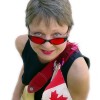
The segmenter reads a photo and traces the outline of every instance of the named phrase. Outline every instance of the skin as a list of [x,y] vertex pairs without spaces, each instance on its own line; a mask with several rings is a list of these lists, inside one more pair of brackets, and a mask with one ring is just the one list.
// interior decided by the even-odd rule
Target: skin
[[[55,20],[51,19],[50,21],[50,25],[47,27],[44,22],[45,21],[41,21],[38,26],[37,23],[36,25],[33,19],[33,21],[29,26],[31,36],[32,35],[34,35],[48,40],[54,38],[60,37],[64,37],[68,36],[68,33],[65,33],[68,31],[68,27],[67,25],[59,26]],[[59,45],[54,45],[48,42],[44,42],[46,43],[39,45],[41,44],[37,44],[30,41],[31,46],[33,50],[37,53],[38,57],[40,60],[40,61],[44,63],[49,62],[55,58],[65,49],[67,42],[66,40],[64,43],[63,43]],[[48,52],[52,52],[51,51],[53,52],[49,54]]]
[[[73,63],[68,73],[67,78],[67,82],[69,91],[73,100],[86,100],[87,96],[88,96],[89,88],[89,74],[88,67],[84,59],[85,58],[79,57]],[[67,41],[62,44],[58,45],[53,45],[48,42],[45,43],[41,45],[36,44],[30,41],[31,46],[33,50],[37,53],[39,59],[42,63],[46,63],[52,60],[56,57],[65,49],[67,42]],[[29,26],[31,32],[29,33],[34,36],[34,32],[41,32],[44,39],[50,39],[55,38],[55,36],[54,34],[59,32],[60,34],[61,32],[61,36],[64,37],[70,33],[68,32],[67,34],[68,26],[66,25],[61,26],[57,24],[55,20],[51,20],[50,23],[49,27],[46,26],[42,20],[39,25],[34,24],[34,20]],[[17,84],[16,85],[13,96],[12,100],[20,100],[20,98],[23,92],[23,90],[25,86],[22,82],[21,79],[21,77],[24,71],[23,70],[23,66],[20,73]],[[21,56],[22,54],[22,52],[28,39],[27,34],[26,35],[22,35],[16,38],[16,43],[15,41],[16,47],[17,49]],[[53,50],[53,52],[49,54],[44,54],[50,51]],[[41,49],[45,51],[46,52],[42,52]],[[38,35],[41,36],[39,33]],[[66,33],[66,35],[64,34]],[[58,34],[57,36],[59,36]],[[35,34],[36,35],[38,34]]]

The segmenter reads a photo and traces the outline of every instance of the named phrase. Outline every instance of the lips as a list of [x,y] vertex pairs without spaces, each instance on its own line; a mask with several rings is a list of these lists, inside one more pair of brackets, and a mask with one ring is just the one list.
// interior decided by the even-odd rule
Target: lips
[[41,50],[43,54],[48,55],[52,54],[52,53],[54,50],[49,51],[45,50]]

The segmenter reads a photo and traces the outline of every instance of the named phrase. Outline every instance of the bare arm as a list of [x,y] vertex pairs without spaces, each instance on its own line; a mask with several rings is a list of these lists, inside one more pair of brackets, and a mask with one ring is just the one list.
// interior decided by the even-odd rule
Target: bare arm
[[[20,100],[21,97],[25,86],[22,82],[22,75],[24,71],[24,64],[21,69],[17,83],[15,88],[14,91],[13,95],[12,100]],[[26,43],[27,39],[27,35],[23,35],[18,37],[17,37],[15,42],[16,48],[18,51],[21,56],[22,54],[22,52]]]
[[21,78],[22,76],[24,67],[22,67],[18,80],[18,82],[17,83],[14,91],[12,100],[20,100],[21,97],[25,86],[22,82]]
[[89,90],[89,73],[88,68],[86,63],[82,57],[81,57],[77,59],[76,59],[72,65],[71,69],[69,71],[67,81],[68,79],[68,86],[70,94],[71,94],[72,100],[87,100],[87,98]]

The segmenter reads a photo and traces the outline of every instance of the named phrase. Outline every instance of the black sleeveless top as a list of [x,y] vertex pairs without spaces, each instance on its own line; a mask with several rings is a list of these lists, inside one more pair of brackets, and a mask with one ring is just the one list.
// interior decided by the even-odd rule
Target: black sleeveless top
[[[30,45],[29,39],[26,44],[22,53],[22,58],[24,66],[24,72],[22,76],[22,82],[23,84],[28,85],[32,78],[47,65],[42,63],[41,63],[38,58],[37,55],[33,50]],[[67,75],[70,68],[75,59],[77,59],[79,57],[84,57],[85,60],[88,65],[89,66],[90,66],[89,59],[81,54],[79,50],[78,50],[68,59],[67,63],[66,61],[65,63],[61,68],[61,70],[65,80],[66,83],[67,81]],[[45,86],[35,93],[35,100],[41,100],[42,94],[46,86],[49,84],[50,80],[45,84]]]

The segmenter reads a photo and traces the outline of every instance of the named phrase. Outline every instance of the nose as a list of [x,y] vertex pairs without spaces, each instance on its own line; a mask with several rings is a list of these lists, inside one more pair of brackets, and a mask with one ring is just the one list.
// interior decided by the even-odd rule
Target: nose
[[41,45],[48,49],[53,46],[49,41],[47,41]]
[[45,36],[45,43],[41,44],[46,48],[49,48],[53,45],[48,41],[51,40],[51,37],[49,36]]

